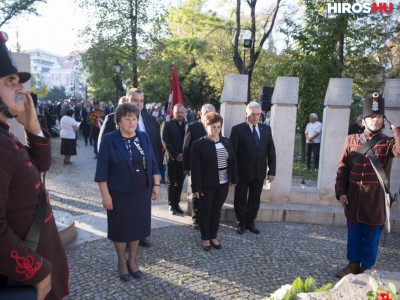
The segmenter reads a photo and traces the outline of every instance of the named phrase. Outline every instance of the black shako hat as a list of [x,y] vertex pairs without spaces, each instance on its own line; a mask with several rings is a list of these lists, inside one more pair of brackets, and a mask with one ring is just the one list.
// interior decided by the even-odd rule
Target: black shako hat
[[365,118],[371,115],[385,115],[385,103],[384,99],[379,92],[374,92],[373,94],[365,99],[363,103],[363,118]]
[[1,31],[0,32],[0,78],[8,76],[14,74],[18,74],[20,78],[20,83],[23,83],[27,81],[31,78],[31,74],[27,72],[18,72],[18,70],[15,62],[11,54],[8,50],[5,44],[8,40],[8,36],[5,32]]

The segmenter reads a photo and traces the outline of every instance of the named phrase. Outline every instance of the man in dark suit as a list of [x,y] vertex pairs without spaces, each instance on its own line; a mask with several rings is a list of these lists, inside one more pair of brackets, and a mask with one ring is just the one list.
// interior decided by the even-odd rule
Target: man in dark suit
[[170,206],[170,210],[172,214],[183,213],[183,212],[179,205],[180,200],[183,187],[183,183],[186,175],[183,172],[183,143],[186,123],[184,119],[185,109],[182,104],[176,104],[173,108],[173,119],[170,121],[164,122],[161,130],[162,142],[166,150],[166,154],[168,183],[168,203]]
[[[198,120],[186,125],[183,146],[183,170],[184,174],[190,176],[191,168],[191,151],[193,142],[198,139],[206,135],[205,126],[201,118]],[[199,199],[193,196],[192,199],[192,216],[193,226],[197,231],[199,228],[199,217],[199,207],[200,209]],[[203,118],[206,113],[211,112],[215,112],[215,107],[211,104],[204,104],[201,109],[201,117]]]
[[276,169],[276,157],[274,143],[272,137],[271,128],[267,125],[260,123],[261,107],[257,102],[250,102],[246,108],[246,122],[237,125],[232,128],[230,138],[236,154],[239,177],[239,181],[235,188],[234,203],[235,214],[238,222],[237,233],[243,235],[246,229],[256,234],[260,233],[254,222],[256,218],[260,204],[260,198],[265,178],[267,174],[267,164],[268,166],[268,183],[274,180]]

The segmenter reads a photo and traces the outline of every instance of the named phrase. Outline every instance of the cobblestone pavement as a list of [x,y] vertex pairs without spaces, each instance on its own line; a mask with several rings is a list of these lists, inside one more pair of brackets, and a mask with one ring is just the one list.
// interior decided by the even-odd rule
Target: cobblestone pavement
[[[202,251],[200,233],[187,225],[167,227],[152,230],[151,241],[153,245],[149,248],[138,248],[138,262],[144,274],[143,278],[125,283],[118,278],[116,253],[112,244],[108,239],[104,238],[72,246],[66,248],[70,269],[70,296],[66,299],[218,299],[258,299],[268,296],[282,285],[290,283],[298,276],[304,277],[311,276],[317,280],[317,284],[336,283],[335,272],[346,264],[346,231],[344,227],[340,227],[287,223],[277,223],[257,222],[261,234],[257,235],[247,232],[242,236],[236,234],[233,223],[220,224],[219,238],[223,246],[221,250],[212,249],[209,253]],[[53,208],[69,212],[76,216],[93,212],[103,212],[97,187],[93,181],[95,165],[91,148],[83,146],[79,139],[78,156],[72,158],[74,165],[64,166],[59,152],[59,140],[53,139],[53,169],[47,173],[47,186],[51,193]],[[389,271],[399,271],[400,234],[391,234],[387,237],[385,247],[380,248],[376,268]],[[162,199],[152,204],[166,206],[166,189],[163,185]]]

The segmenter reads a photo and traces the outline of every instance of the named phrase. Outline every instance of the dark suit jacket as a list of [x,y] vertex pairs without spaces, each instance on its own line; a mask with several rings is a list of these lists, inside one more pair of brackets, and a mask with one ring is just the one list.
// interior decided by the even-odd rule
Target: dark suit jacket
[[[141,112],[141,114],[146,131],[150,139],[152,146],[158,165],[159,170],[163,169],[162,168],[163,157],[161,140],[159,126],[155,118],[145,112]],[[105,134],[116,130],[115,117],[115,112],[107,115],[101,129],[98,139],[98,145],[100,149],[100,144],[102,140],[102,136]]]
[[[217,154],[214,142],[210,140],[205,136],[193,142],[192,153],[192,173],[191,171],[192,189],[193,192],[201,192],[205,188],[209,188],[213,189],[219,187],[219,178],[218,167]],[[219,139],[229,153],[228,172],[228,177],[229,183],[237,184],[238,178],[236,160],[234,151],[229,139],[223,136]]]
[[192,146],[193,142],[204,136],[207,134],[205,129],[203,125],[200,120],[199,120],[192,123],[186,125],[183,146],[183,169],[186,170],[191,170],[191,154]]
[[184,132],[180,127],[181,126],[186,127],[186,123],[184,120],[182,126],[175,120],[170,121],[164,122],[161,130],[162,142],[166,151],[167,160],[170,161],[170,160],[174,161],[178,155],[182,153],[183,146]]
[[159,170],[162,170],[163,160],[162,145],[160,133],[160,128],[158,123],[155,117],[151,116],[149,113],[142,111],[141,114],[146,131],[150,139],[153,150],[157,161]]
[[260,135],[260,142],[258,148],[257,146],[248,123],[245,122],[232,127],[230,139],[235,152],[238,166],[239,180],[246,182],[251,182],[256,180],[260,182],[265,180],[267,169],[267,163],[268,165],[268,175],[276,176],[276,157],[274,143],[272,137],[271,129],[268,125],[262,124],[258,124]]
[[[110,189],[121,192],[134,192],[132,182],[133,167],[125,143],[119,130],[116,130],[103,136],[102,144],[97,156],[97,162],[95,178],[95,182],[107,182],[109,190]],[[147,170],[147,178],[148,186],[152,187],[153,183],[153,174],[159,174],[159,172],[156,159],[154,155],[149,137],[146,133],[137,130],[136,132],[145,155]]]
[[82,121],[81,114],[81,107],[77,106],[75,106],[74,109],[74,117],[76,121],[80,122]]

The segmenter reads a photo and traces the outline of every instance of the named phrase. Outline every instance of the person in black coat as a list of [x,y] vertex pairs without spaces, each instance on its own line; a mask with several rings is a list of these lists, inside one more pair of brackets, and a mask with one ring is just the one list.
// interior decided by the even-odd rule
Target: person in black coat
[[93,140],[89,139],[90,133],[90,126],[87,121],[88,115],[90,111],[90,103],[87,101],[85,101],[81,111],[81,119],[82,121],[80,125],[80,129],[84,138],[85,144],[86,147],[90,141],[90,145],[92,145],[92,141]]
[[204,119],[206,126],[207,135],[193,142],[192,153],[192,190],[195,197],[200,198],[200,207],[199,222],[203,249],[208,252],[212,246],[216,249],[223,248],[217,238],[222,206],[226,199],[229,189],[229,184],[235,185],[238,180],[235,154],[229,139],[220,135],[223,119],[220,115],[214,112],[210,112],[205,115]]
[[[112,113],[108,114],[107,114],[100,130],[98,141],[98,149],[100,149],[101,142],[104,135],[117,129],[115,121],[115,112]],[[119,105],[123,104],[128,102],[128,98],[125,96],[124,96],[119,99],[118,104]]]
[[358,115],[357,118],[357,122],[349,125],[348,134],[349,135],[354,134],[358,134],[363,133],[364,129],[364,126],[362,125],[363,115]]
[[[273,182],[276,170],[276,159],[275,148],[272,136],[271,129],[268,125],[259,123],[261,114],[261,106],[256,102],[250,102],[246,108],[246,115],[247,121],[232,127],[230,138],[235,152],[238,164],[239,181],[235,188],[234,203],[235,214],[238,222],[237,233],[241,235],[245,233],[245,228],[256,234],[260,233],[254,222],[256,218],[260,204],[260,198],[265,178],[268,174],[267,182]],[[267,172],[267,164],[268,166],[268,173]]]
[[176,104],[173,108],[173,119],[170,121],[164,122],[161,130],[162,142],[166,151],[165,156],[167,163],[168,189],[168,203],[172,214],[183,213],[183,212],[179,205],[180,200],[183,187],[183,183],[186,175],[183,172],[183,144],[186,122],[184,119],[185,109],[183,104]]
[[[193,142],[207,134],[205,126],[204,120],[200,119],[198,120],[186,125],[183,146],[183,170],[184,174],[190,176],[191,166],[191,154],[192,146]],[[198,198],[194,197],[192,192],[192,216],[193,226],[196,230],[199,229],[199,210],[200,204]],[[200,113],[203,117],[209,112],[215,112],[215,107],[211,104],[206,104],[202,106]]]

